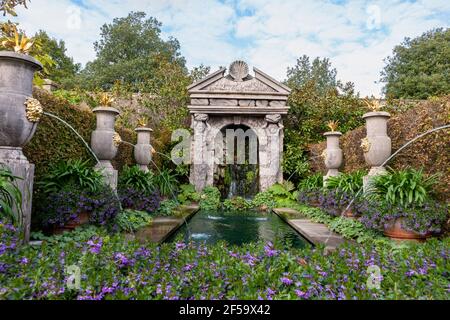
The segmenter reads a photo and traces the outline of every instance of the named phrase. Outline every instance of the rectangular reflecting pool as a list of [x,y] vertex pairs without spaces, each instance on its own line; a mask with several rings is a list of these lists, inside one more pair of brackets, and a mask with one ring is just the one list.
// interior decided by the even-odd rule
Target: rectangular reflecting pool
[[225,211],[217,212],[210,212],[200,211],[191,218],[188,222],[188,228],[185,223],[171,236],[167,240],[167,242],[182,241],[212,244],[223,241],[231,245],[239,245],[261,241],[282,244],[291,246],[295,248],[302,248],[311,244],[305,239],[295,230],[274,213],[264,213],[251,211],[245,212],[229,212]]

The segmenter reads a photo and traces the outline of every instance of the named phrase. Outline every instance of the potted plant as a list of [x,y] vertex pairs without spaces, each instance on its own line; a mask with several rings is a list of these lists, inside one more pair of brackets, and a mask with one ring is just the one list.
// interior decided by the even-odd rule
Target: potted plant
[[372,222],[382,230],[386,236],[397,239],[423,240],[441,231],[443,225],[448,217],[448,206],[445,204],[441,204],[434,200],[432,196],[433,192],[432,189],[437,181],[437,175],[425,176],[421,170],[408,169],[400,171],[392,171],[377,177],[373,181],[370,191],[370,195],[373,200],[383,204],[382,206],[378,206],[378,210],[373,210],[371,216]]

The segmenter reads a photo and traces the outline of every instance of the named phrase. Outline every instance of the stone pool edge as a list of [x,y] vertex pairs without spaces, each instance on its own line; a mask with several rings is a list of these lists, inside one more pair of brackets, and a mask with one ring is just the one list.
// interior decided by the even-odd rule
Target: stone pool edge
[[152,225],[147,228],[156,228],[158,223],[164,223],[173,222],[173,226],[167,231],[157,239],[154,240],[150,239],[145,239],[144,235],[140,236],[146,228],[139,230],[134,234],[136,239],[141,242],[150,242],[162,244],[172,235],[182,227],[185,223],[185,221],[189,221],[195,214],[199,212],[200,209],[198,205],[180,205],[176,210],[182,209],[183,215],[180,217],[157,217],[152,221]]
[[[298,211],[294,209],[288,208],[275,208],[271,210],[285,222],[295,230],[301,235],[309,242],[314,245],[322,244],[326,246],[326,250],[334,250],[341,244],[350,241],[345,239],[340,235],[335,233],[328,229],[324,224],[316,223],[305,217]],[[290,219],[289,216],[290,214],[295,216],[295,219]]]

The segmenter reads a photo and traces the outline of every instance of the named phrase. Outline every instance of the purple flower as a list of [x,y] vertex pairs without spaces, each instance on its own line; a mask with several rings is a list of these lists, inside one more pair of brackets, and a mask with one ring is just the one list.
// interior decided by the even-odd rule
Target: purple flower
[[294,281],[287,277],[282,277],[281,280],[281,282],[285,285],[289,286],[293,284],[294,282]]
[[186,248],[186,244],[181,242],[180,243],[176,243],[176,249],[179,250],[177,251],[182,250]]
[[97,238],[95,239],[90,240],[86,243],[90,246],[89,251],[94,254],[99,254],[101,250],[103,244],[103,240],[101,238]]
[[268,257],[272,257],[277,255],[278,253],[278,251],[273,248],[273,244],[270,242],[264,247],[265,253],[265,255]]
[[300,298],[305,299],[307,298],[307,293],[298,289],[295,290],[296,295]]
[[119,268],[123,268],[134,265],[134,261],[129,259],[122,253],[116,253],[114,256],[114,258],[117,265],[118,263]]
[[26,257],[20,259],[20,264],[25,265],[26,265],[30,262],[29,261]]

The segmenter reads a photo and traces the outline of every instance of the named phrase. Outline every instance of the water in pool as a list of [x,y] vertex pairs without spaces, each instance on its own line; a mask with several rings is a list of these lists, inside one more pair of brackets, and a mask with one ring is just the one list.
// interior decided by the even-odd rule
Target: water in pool
[[[211,244],[221,241],[225,241],[231,245],[241,245],[247,243],[257,242],[261,240],[267,242],[287,244],[291,245],[296,248],[300,248],[310,245],[307,241],[291,227],[274,213],[246,212],[201,212],[196,213],[188,222],[190,234],[190,241]],[[184,225],[168,239],[168,242],[179,241],[183,239],[189,242],[188,231],[185,225]]]

